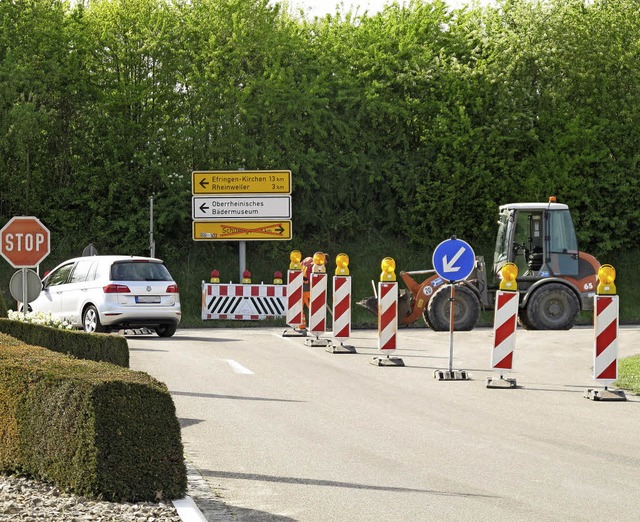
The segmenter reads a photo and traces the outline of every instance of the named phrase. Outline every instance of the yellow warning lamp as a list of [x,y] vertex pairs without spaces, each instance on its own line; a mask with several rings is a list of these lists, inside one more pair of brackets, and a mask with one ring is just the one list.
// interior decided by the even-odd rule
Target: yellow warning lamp
[[216,269],[215,269],[211,271],[211,274],[210,283],[216,284],[220,283],[220,272]]
[[597,276],[599,282],[597,288],[597,295],[616,295],[616,288],[614,282],[616,277],[616,273],[615,269],[612,265],[608,264],[604,264],[599,268]]
[[251,284],[251,273],[249,270],[245,270],[242,275],[242,284]]
[[313,256],[313,263],[312,273],[326,273],[326,268],[325,264],[326,262],[326,257],[324,253],[320,252],[316,252]]
[[556,203],[557,201],[557,200],[556,196],[550,196],[549,199],[549,203]]
[[349,258],[347,254],[341,253],[336,257],[336,266],[335,275],[341,276],[339,275],[345,276],[350,275],[348,266],[349,264]]
[[517,291],[517,284],[516,280],[518,273],[518,268],[515,263],[509,262],[504,265],[500,270],[501,280],[499,286],[499,290]]
[[281,271],[275,271],[274,274],[273,284],[278,285],[283,284],[283,276]]
[[290,260],[291,262],[289,268],[291,270],[302,270],[301,259],[302,261],[302,255],[300,251],[299,250],[295,250],[290,253]]
[[382,271],[380,277],[380,281],[384,282],[389,281],[396,281],[396,273],[395,275],[396,264],[394,259],[390,257],[386,257],[382,260],[381,267]]

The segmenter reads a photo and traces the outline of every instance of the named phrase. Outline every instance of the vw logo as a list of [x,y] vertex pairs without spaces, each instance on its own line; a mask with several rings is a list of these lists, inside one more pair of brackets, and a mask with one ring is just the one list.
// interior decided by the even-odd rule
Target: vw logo
[[146,289],[148,292],[151,292],[152,288],[151,286],[147,286]]

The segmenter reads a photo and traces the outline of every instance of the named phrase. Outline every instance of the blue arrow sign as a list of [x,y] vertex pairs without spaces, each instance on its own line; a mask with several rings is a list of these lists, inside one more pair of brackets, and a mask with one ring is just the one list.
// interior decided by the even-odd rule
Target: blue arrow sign
[[475,254],[471,246],[464,241],[454,237],[440,243],[433,252],[432,263],[437,274],[444,279],[451,281],[457,281],[466,279],[473,271],[475,266]]

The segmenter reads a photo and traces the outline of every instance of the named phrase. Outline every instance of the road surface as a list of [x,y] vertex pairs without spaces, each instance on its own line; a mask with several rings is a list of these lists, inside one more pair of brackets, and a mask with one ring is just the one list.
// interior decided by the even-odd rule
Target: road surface
[[[518,389],[487,389],[493,340],[491,328],[455,333],[453,368],[468,371],[471,381],[441,381],[434,378],[434,371],[449,368],[449,334],[422,328],[399,329],[396,356],[403,358],[406,367],[378,367],[369,363],[377,353],[377,330],[354,331],[350,341],[359,353],[348,355],[331,354],[321,347],[306,346],[302,338],[282,337],[283,328],[180,329],[173,338],[163,339],[153,336],[128,336],[132,369],[144,371],[166,383],[173,397],[181,424],[186,456],[219,499],[218,508],[200,505],[208,520],[393,521],[454,520],[568,521],[637,520],[640,512],[640,397],[628,394],[626,402],[591,401],[583,397],[587,388],[598,387],[592,378],[593,328],[577,328],[561,332],[531,332],[518,329],[512,377],[517,379]],[[640,327],[620,328],[620,357],[640,353]]]

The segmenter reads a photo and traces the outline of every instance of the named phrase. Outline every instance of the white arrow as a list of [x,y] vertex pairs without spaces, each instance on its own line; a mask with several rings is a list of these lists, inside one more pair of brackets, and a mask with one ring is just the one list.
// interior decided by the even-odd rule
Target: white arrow
[[460,266],[455,267],[453,266],[460,257],[464,253],[465,249],[464,247],[461,247],[453,257],[450,262],[449,260],[448,262],[446,254],[443,258],[443,272],[456,272],[460,270]]

